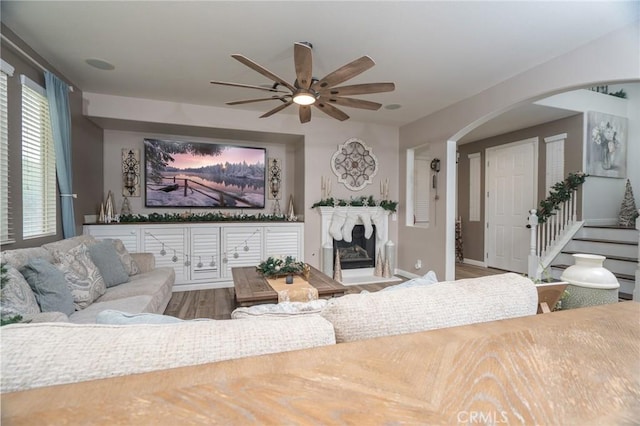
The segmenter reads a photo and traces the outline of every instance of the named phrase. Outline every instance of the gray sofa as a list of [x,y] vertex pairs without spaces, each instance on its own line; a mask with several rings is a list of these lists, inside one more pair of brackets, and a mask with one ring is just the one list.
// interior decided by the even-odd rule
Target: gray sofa
[[400,334],[536,314],[538,298],[535,286],[531,280],[516,274],[510,273],[495,276],[447,282],[383,292],[347,295],[329,300],[322,309],[275,317],[271,316],[249,315],[242,319],[185,321],[171,324],[120,325],[48,323],[44,324],[17,324],[3,327],[0,350],[1,370],[0,391],[5,392],[151,371],[269,353],[300,349],[390,335]]
[[[163,313],[171,297],[172,288],[175,280],[175,271],[171,268],[155,268],[155,257],[149,253],[131,253],[131,262],[134,267],[127,282],[108,288],[102,295],[82,309],[76,310],[69,315],[61,312],[39,312],[38,306],[25,312],[18,312],[23,320],[31,323],[52,322],[65,322],[95,324],[97,314],[105,310],[110,309],[133,313]],[[91,236],[84,235],[64,240],[38,247],[3,251],[0,256],[0,262],[9,265],[19,271],[27,265],[31,259],[37,258],[42,259],[53,264],[57,261],[56,257],[61,253],[69,253],[81,244],[90,245],[98,241]],[[22,294],[21,299],[32,298],[27,294]],[[21,292],[24,286],[20,287]]]

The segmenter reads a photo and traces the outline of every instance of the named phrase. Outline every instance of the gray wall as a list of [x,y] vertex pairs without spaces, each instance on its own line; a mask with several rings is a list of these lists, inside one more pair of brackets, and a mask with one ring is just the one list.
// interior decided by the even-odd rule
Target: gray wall
[[[535,137],[539,137],[538,152],[538,201],[546,197],[545,179],[546,167],[546,151],[544,138],[567,132],[567,138],[565,142],[564,163],[565,174],[582,170],[583,142],[583,118],[582,113],[563,119],[458,146],[458,150],[460,154],[458,166],[458,215],[462,218],[463,240],[463,252],[464,258],[484,262],[484,245],[485,197],[481,197],[480,221],[469,222],[469,154],[476,153],[481,153],[481,178],[480,182],[481,194],[485,194],[485,161],[486,149],[492,147]],[[581,205],[579,194],[578,206]]]
[[[75,91],[69,93],[72,130],[73,191],[79,195],[75,202],[75,215],[77,234],[81,233],[84,214],[95,214],[101,202],[103,183],[103,130],[83,116],[82,91],[43,59],[6,27],[2,25],[1,29],[2,33],[49,70],[73,86]],[[20,54],[13,51],[11,47],[2,42],[0,53],[3,59],[15,68],[14,76],[8,79],[8,123],[10,182],[10,201],[12,209],[13,235],[16,243],[1,246],[2,250],[38,246],[45,243],[62,239],[61,222],[59,219],[57,235],[44,238],[22,240],[22,216],[23,212],[21,186],[21,94],[20,75],[23,74],[44,87],[44,79],[43,72]]]

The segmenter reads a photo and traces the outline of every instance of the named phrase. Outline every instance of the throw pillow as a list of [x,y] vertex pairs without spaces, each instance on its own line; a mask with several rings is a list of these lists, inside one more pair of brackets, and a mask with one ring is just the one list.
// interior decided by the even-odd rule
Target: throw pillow
[[139,273],[139,268],[137,264],[125,247],[123,242],[119,239],[106,239],[103,241],[109,241],[113,244],[128,275],[135,275]]
[[100,241],[88,247],[90,258],[97,267],[105,282],[107,288],[115,286],[129,281],[129,276],[112,242],[108,241]]
[[79,236],[68,238],[50,243],[45,244],[41,247],[45,249],[53,255],[54,262],[58,262],[60,261],[59,257],[61,253],[65,253],[77,247],[82,244],[89,245],[94,244],[96,240],[93,236],[89,235],[79,235]]
[[434,271],[430,271],[422,277],[415,278],[400,284],[393,286],[387,287],[379,291],[390,291],[414,287],[423,286],[433,284],[438,282],[437,277]]
[[63,274],[55,267],[50,263],[43,259],[35,258],[28,261],[24,268],[20,271],[30,286],[39,305],[42,312],[61,312],[67,315],[71,315],[75,310],[72,295]]
[[73,248],[67,252],[57,252],[55,257],[59,258],[59,263],[55,266],[62,271],[73,296],[73,300],[77,311],[86,308],[95,300],[106,292],[106,285],[98,269],[91,259],[89,253],[87,245],[83,243]]
[[40,309],[33,292],[22,274],[17,269],[12,266],[7,264],[5,267],[7,271],[6,274],[8,281],[2,289],[0,300],[0,315],[2,319],[7,319],[15,317],[19,315],[24,317],[26,316],[40,313]]
[[96,323],[99,324],[124,325],[131,324],[170,324],[183,322],[183,320],[175,317],[164,315],[148,313],[135,314],[131,314],[115,310],[105,310],[100,312],[96,316]]

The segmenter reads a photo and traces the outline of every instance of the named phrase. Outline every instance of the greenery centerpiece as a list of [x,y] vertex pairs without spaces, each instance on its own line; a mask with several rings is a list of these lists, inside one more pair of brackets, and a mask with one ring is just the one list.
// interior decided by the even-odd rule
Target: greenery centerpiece
[[297,261],[293,256],[286,256],[284,259],[279,257],[269,257],[255,268],[266,277],[291,276],[301,274],[305,275],[305,279],[308,279],[309,266],[302,262]]

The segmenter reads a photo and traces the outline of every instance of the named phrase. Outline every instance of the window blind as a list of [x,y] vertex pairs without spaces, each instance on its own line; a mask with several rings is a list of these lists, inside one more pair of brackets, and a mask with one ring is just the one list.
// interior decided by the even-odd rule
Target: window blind
[[553,185],[564,180],[564,145],[567,133],[545,138],[546,146],[546,180],[547,194],[549,194]]
[[479,153],[468,154],[469,164],[469,221],[480,221],[481,191],[480,185],[481,181],[481,154]]
[[56,192],[55,152],[51,129],[48,104],[44,90],[40,85],[21,75],[22,83],[22,185],[23,207],[23,238],[26,239],[56,234],[56,207],[57,201]]
[[14,242],[10,198],[8,146],[8,103],[7,78],[13,74],[13,68],[4,61],[0,64],[0,244],[6,244]]
[[428,159],[416,158],[414,162],[415,166],[414,175],[414,224],[429,224],[429,219],[430,178],[430,162]]

